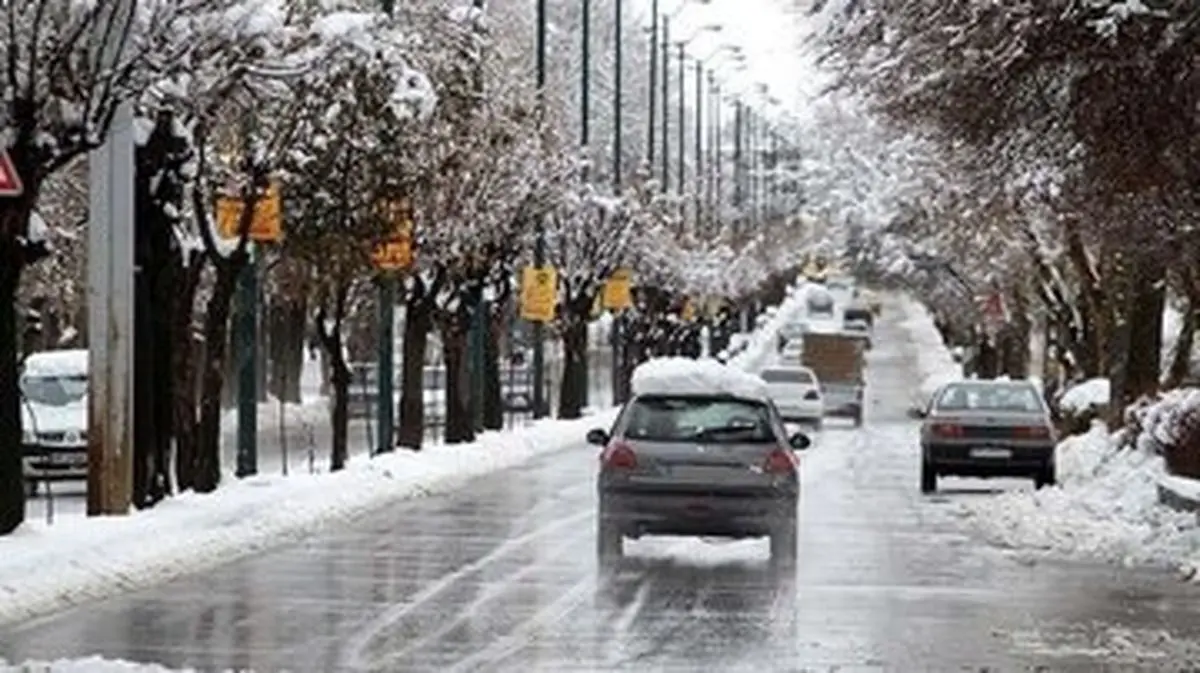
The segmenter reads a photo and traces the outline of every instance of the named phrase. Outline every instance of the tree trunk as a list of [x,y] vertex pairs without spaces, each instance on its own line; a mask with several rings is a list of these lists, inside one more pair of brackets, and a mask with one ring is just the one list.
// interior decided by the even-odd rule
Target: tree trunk
[[23,252],[19,242],[0,233],[0,447],[5,447],[0,452],[0,535],[6,535],[21,525],[25,519],[25,489],[21,446],[22,435],[19,386],[16,296],[24,263]]
[[1124,375],[1121,387],[1120,408],[1124,408],[1142,396],[1156,393],[1160,382],[1163,312],[1165,305],[1165,284],[1161,282],[1161,274],[1137,273],[1130,296],[1128,318],[1126,322],[1129,338],[1125,359]]
[[1197,322],[1196,309],[1193,303],[1189,298],[1187,306],[1181,317],[1181,321],[1174,351],[1164,387],[1168,389],[1177,387],[1190,377],[1191,356],[1194,345]]
[[332,366],[332,375],[333,401],[331,417],[332,443],[330,462],[330,471],[339,471],[345,468],[348,458],[348,396],[352,376],[342,350],[342,341],[340,337],[340,326],[338,326],[329,340],[326,349],[326,354]]
[[467,364],[467,336],[464,321],[460,316],[456,315],[448,318],[442,332],[443,347],[446,375],[445,443],[449,444],[468,443],[474,440],[474,432],[469,414],[468,388],[470,384]]
[[483,427],[487,430],[501,430],[504,426],[504,407],[502,379],[500,366],[501,352],[501,339],[503,332],[503,310],[498,308],[503,304],[495,303],[489,305],[489,312],[486,319],[484,349],[483,396]]
[[422,447],[425,432],[424,407],[424,363],[429,334],[432,328],[432,305],[423,297],[415,297],[408,300],[404,324],[401,393],[398,416],[397,446],[417,451]]
[[198,492],[205,493],[214,491],[220,483],[220,453],[222,401],[222,392],[227,365],[226,351],[229,335],[229,320],[233,297],[236,291],[238,278],[249,259],[245,252],[235,255],[216,267],[216,283],[208,302],[204,325],[205,365],[202,376],[199,421],[195,459],[194,489]]
[[576,419],[582,417],[583,408],[587,402],[587,320],[577,315],[568,315],[562,330],[563,355],[564,359],[559,400],[558,419]]
[[174,379],[171,399],[175,442],[175,469],[176,487],[182,491],[194,488],[197,438],[197,364],[203,359],[201,348],[193,334],[194,307],[195,297],[205,263],[199,255],[193,255],[181,271],[177,288],[177,303],[171,327],[173,346],[170,353],[171,359],[169,370]]

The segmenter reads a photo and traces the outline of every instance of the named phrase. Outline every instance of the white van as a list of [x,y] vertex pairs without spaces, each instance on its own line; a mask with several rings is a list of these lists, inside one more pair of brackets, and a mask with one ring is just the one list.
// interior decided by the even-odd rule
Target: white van
[[88,351],[84,349],[36,352],[25,359],[19,380],[22,397],[23,456],[24,475],[30,495],[36,494],[39,483],[49,481],[83,480],[87,478],[88,374]]

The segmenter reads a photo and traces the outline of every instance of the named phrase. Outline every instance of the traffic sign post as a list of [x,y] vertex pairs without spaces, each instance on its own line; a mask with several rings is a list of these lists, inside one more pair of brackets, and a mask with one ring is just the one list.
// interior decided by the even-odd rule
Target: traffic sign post
[[390,200],[379,203],[379,214],[392,228],[392,235],[372,246],[371,255],[372,264],[380,271],[378,279],[378,334],[377,355],[378,381],[376,453],[391,452],[394,446],[395,404],[394,396],[395,352],[394,314],[398,282],[397,273],[410,269],[415,261],[412,238],[414,228],[410,204],[405,200]]

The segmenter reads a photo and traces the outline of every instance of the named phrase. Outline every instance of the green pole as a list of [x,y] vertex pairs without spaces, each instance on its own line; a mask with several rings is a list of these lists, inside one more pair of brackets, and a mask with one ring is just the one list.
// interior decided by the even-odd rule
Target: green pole
[[377,436],[375,453],[387,453],[392,451],[394,447],[393,434],[394,430],[393,415],[395,403],[394,386],[395,371],[394,358],[394,309],[396,301],[396,289],[397,279],[394,273],[385,271],[380,274],[378,282],[378,361],[377,386],[378,390],[377,407]]
[[236,476],[240,478],[257,474],[257,321],[259,308],[258,277],[260,257],[254,243],[247,246],[249,258],[240,275],[236,343],[238,386],[238,439]]

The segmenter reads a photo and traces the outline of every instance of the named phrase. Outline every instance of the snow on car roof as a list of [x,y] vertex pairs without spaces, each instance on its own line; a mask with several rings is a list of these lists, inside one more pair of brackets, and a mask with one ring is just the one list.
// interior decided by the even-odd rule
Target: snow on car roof
[[761,378],[712,359],[694,359],[678,357],[663,357],[650,360],[635,368],[632,378],[632,390],[635,395],[728,395],[740,398],[766,402],[770,399],[766,384]]
[[31,354],[25,359],[23,376],[42,377],[76,376],[88,373],[89,359],[89,352],[85,349],[71,349],[67,350],[43,351]]

